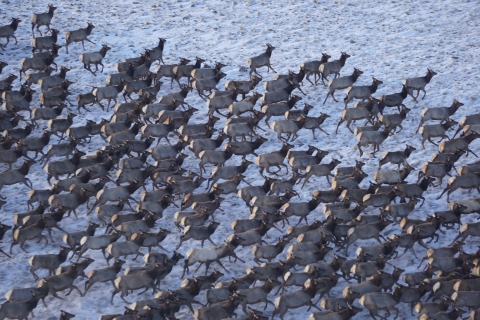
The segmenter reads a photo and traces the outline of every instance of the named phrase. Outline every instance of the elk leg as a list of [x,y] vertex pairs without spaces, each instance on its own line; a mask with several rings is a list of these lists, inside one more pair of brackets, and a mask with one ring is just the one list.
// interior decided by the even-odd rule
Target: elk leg
[[0,253],[2,253],[6,255],[7,257],[11,258],[11,256],[1,249],[0,248]]
[[69,293],[70,294],[73,289],[76,289],[79,293],[82,298],[83,295],[81,291],[80,291],[78,287],[72,284],[71,289]]
[[420,245],[428,250],[429,249],[425,244],[423,241],[424,240],[420,240],[418,241],[419,245]]
[[339,102],[338,101],[334,96],[335,91],[334,90],[331,94],[332,98],[335,102]]
[[470,148],[466,148],[467,152],[469,152],[473,154],[474,156],[478,158],[478,157]]
[[[323,103],[324,104],[325,104],[330,94],[330,92],[328,92],[326,97]],[[322,81],[323,83],[323,78]]]
[[137,294],[140,295],[148,291],[149,288],[150,290],[150,287],[146,287],[145,290]]
[[[211,242],[215,247],[217,245],[212,241],[210,237],[208,237],[207,240]],[[202,248],[203,246],[203,242],[206,240],[203,240],[202,243]]]
[[270,64],[270,62],[267,66],[268,68],[267,69],[267,73],[270,68],[274,73],[277,73]]
[[50,288],[50,293],[55,297],[62,300],[66,300],[63,298],[61,298],[61,297],[57,295],[56,291],[53,290],[55,289]]
[[[437,144],[431,140],[433,139],[431,138],[426,139],[429,140],[427,141],[437,146],[438,148],[438,144]],[[440,139],[439,143],[441,141]]]
[[127,301],[124,297],[126,294],[124,293],[122,293],[121,296],[120,296],[123,301],[128,304],[132,304],[131,303]]
[[[31,189],[33,189],[33,187],[32,183],[29,178],[25,177],[24,180],[24,184]],[[28,181],[28,185],[27,183]]]
[[[426,93],[425,89],[421,89],[421,91],[425,92],[424,93],[424,96],[422,97],[422,101],[425,97]],[[418,90],[418,92],[419,94],[420,90]],[[418,95],[417,94],[417,96],[418,96]]]
[[358,142],[357,147],[360,153],[360,156],[363,156],[363,152],[360,146],[360,142],[359,144]]
[[[199,270],[199,269],[204,263],[205,262],[200,262],[200,264],[195,270],[195,272]],[[188,272],[188,267],[187,270]]]

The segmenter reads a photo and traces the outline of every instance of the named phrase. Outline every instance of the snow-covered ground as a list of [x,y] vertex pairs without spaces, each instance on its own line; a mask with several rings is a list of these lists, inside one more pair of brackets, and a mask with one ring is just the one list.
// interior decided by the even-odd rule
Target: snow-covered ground
[[[407,180],[413,183],[421,166],[438,148],[428,143],[422,151],[420,134],[415,134],[422,108],[449,106],[455,98],[465,104],[452,118],[458,121],[462,116],[479,112],[478,91],[480,69],[479,30],[480,12],[478,1],[329,1],[215,1],[125,1],[84,1],[72,0],[53,3],[58,7],[51,26],[61,31],[60,44],[64,44],[63,34],[92,22],[96,27],[89,38],[97,44],[85,43],[86,51],[97,51],[104,42],[113,48],[104,59],[105,69],[95,77],[84,69],[78,57],[83,51],[79,43],[71,45],[67,55],[62,47],[56,62],[72,69],[66,77],[75,83],[69,88],[73,95],[89,92],[93,86],[104,86],[107,75],[114,72],[115,63],[125,58],[137,56],[145,49],[156,46],[159,37],[167,39],[164,54],[165,63],[176,63],[181,56],[192,60],[197,56],[205,59],[210,66],[219,61],[228,65],[223,71],[228,74],[219,87],[228,79],[248,79],[248,72],[240,70],[249,58],[263,52],[267,42],[276,47],[270,62],[277,72],[297,71],[301,63],[321,57],[322,51],[337,59],[342,51],[351,55],[342,71],[342,75],[350,74],[355,66],[364,72],[356,84],[371,84],[371,76],[384,81],[375,96],[401,91],[401,81],[406,78],[424,75],[429,67],[438,73],[428,85],[426,99],[415,104],[410,97],[405,100],[407,107],[412,109],[401,132],[387,139],[381,146],[381,151],[404,149],[406,142],[417,148],[408,161],[416,169]],[[377,169],[378,159],[366,152],[361,159],[356,148],[357,139],[343,126],[334,134],[344,103],[330,100],[322,105],[327,89],[321,85],[314,87],[305,81],[303,101],[315,106],[311,116],[324,112],[331,116],[322,127],[331,135],[317,132],[317,139],[313,141],[311,133],[303,129],[294,143],[297,149],[306,149],[306,145],[314,145],[330,152],[324,163],[335,157],[342,161],[342,165],[352,165],[356,158],[366,162],[365,171],[370,175]],[[97,319],[101,314],[122,313],[125,305],[117,295],[110,306],[111,284],[97,284],[82,298],[76,291],[63,300],[47,297],[47,309],[40,303],[35,310],[36,319],[58,318],[59,308],[75,314],[77,319]],[[11,73],[18,74],[20,60],[31,54],[30,15],[46,11],[48,1],[2,0],[0,4],[1,25],[9,23],[11,16],[23,19],[16,33],[18,44],[11,42],[0,54],[0,60],[9,63],[1,78]],[[62,232],[53,231],[55,243],[27,243],[28,255],[15,246],[12,260],[0,254],[0,302],[4,301],[3,295],[11,288],[35,286],[26,260],[34,253],[55,253],[62,243]],[[232,232],[230,225],[233,220],[248,217],[249,210],[236,195],[230,194],[222,205],[223,212],[216,213],[215,219],[222,222],[212,239],[219,245]],[[4,186],[0,193],[9,200],[1,209],[0,222],[12,225],[12,214],[27,211],[26,200],[29,189],[24,185]],[[446,185],[446,178],[443,186],[428,189],[424,206],[415,210],[410,216],[422,219],[436,211],[449,209],[445,198],[435,200]],[[246,268],[255,264],[252,259],[251,247],[237,249],[238,254],[247,264],[223,262],[229,271],[223,279],[244,275]],[[69,232],[85,229],[89,221],[98,221],[94,215],[87,215],[86,207],[81,207],[78,220],[70,216],[59,224]],[[179,234],[173,227],[174,207],[169,207],[155,227],[167,227],[173,231],[163,244],[171,251],[176,246]],[[315,178],[303,190],[296,188],[301,196],[293,201],[307,201],[315,190],[326,190],[330,187],[326,180]],[[37,163],[32,168],[28,176],[36,189],[49,188],[45,173]],[[207,109],[204,102],[192,91],[186,102],[201,110],[192,117],[192,123],[204,121]],[[87,119],[98,121],[111,115],[94,106],[89,114],[83,110],[75,120],[75,125],[83,125]],[[162,289],[177,289],[180,285],[182,268],[179,263],[162,283]],[[257,152],[264,153],[279,149],[280,144],[274,132],[261,123],[268,141]],[[416,270],[418,262],[410,252],[403,257],[390,262],[410,272]],[[85,255],[97,260],[86,271],[105,267],[105,262],[100,252],[89,252]],[[304,308],[288,311],[284,319],[306,319],[310,313]],[[253,166],[246,171],[247,181],[254,185],[260,184],[257,167]],[[106,143],[98,136],[82,150],[91,154]],[[450,230],[446,235],[440,234],[440,240],[433,247],[448,245],[458,232]],[[184,168],[198,172],[198,160],[189,152]],[[201,246],[198,242],[186,241],[178,251],[183,254],[190,248]],[[451,200],[479,196],[461,191],[454,191]],[[468,252],[476,251],[479,239],[470,239],[464,249]],[[341,279],[331,295],[339,297],[346,282]],[[165,83],[158,96],[179,90],[176,83],[172,89]],[[388,227],[382,235],[387,236],[400,232],[397,224]],[[273,244],[282,234],[273,229],[266,241]],[[180,319],[192,319],[191,313],[184,307],[176,316]],[[309,217],[309,221],[323,218],[320,205]],[[359,241],[349,250],[349,256],[354,257],[354,247],[376,243],[372,241]],[[150,291],[140,296],[130,295],[126,298],[131,301],[152,297]],[[403,305],[400,319],[411,319],[408,306]],[[457,167],[476,160],[473,155],[459,160]],[[7,232],[2,247],[7,250],[11,242],[11,233]],[[269,81],[274,75],[263,68],[258,71]],[[127,266],[139,265],[144,261],[127,258]],[[480,151],[480,144],[476,141],[471,144],[472,151]],[[415,249],[420,257],[427,251],[417,245]],[[240,158],[235,156],[226,164],[239,164]],[[38,96],[36,95],[31,107],[38,107]],[[220,130],[225,122],[223,118],[215,127]],[[474,221],[475,217],[466,216],[462,222]],[[369,317],[365,310],[356,319]],[[83,290],[84,279],[75,283]],[[31,136],[41,135],[40,127]],[[46,271],[38,271],[39,276],[47,276]],[[268,306],[266,314],[271,314],[273,306]],[[343,99],[344,93],[339,91],[336,96]],[[368,178],[361,183],[368,187]],[[204,192],[204,185],[195,192]],[[276,295],[272,294],[268,297],[273,301]],[[366,212],[379,212],[370,208]],[[257,91],[264,92],[259,84]],[[18,79],[14,84],[18,91]],[[203,274],[203,266],[197,274]],[[8,169],[2,164],[1,171]],[[278,257],[285,258],[285,252]]]

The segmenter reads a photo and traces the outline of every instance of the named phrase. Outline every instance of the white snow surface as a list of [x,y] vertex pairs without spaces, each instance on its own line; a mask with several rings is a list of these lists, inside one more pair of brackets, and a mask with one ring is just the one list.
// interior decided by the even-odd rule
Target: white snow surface
[[[172,0],[116,1],[55,1],[57,8],[51,26],[62,31],[58,43],[64,44],[64,33],[85,26],[87,21],[97,26],[89,38],[97,44],[85,43],[86,52],[97,51],[104,42],[113,48],[104,59],[105,69],[94,76],[84,69],[78,57],[83,51],[79,43],[72,44],[67,55],[63,47],[56,62],[72,69],[66,77],[75,83],[69,88],[73,95],[89,92],[93,86],[105,86],[105,77],[114,72],[115,63],[124,59],[137,56],[146,48],[156,47],[159,37],[166,38],[164,57],[166,63],[176,63],[181,56],[193,60],[197,56],[204,58],[210,66],[216,61],[225,62],[227,76],[219,86],[229,79],[242,80],[248,78],[248,72],[240,71],[249,58],[264,52],[266,42],[276,47],[271,58],[272,65],[277,72],[297,71],[300,63],[321,58],[321,52],[329,53],[334,61],[344,51],[351,55],[340,74],[347,75],[356,67],[365,72],[356,83],[369,85],[373,76],[383,81],[375,96],[400,92],[402,79],[425,75],[428,67],[438,73],[427,87],[427,97],[415,104],[410,96],[404,101],[411,110],[400,133],[390,137],[381,145],[381,151],[404,149],[406,142],[418,148],[407,161],[416,169],[407,180],[414,183],[421,165],[437,152],[437,148],[428,142],[422,151],[420,134],[415,134],[422,108],[449,106],[455,98],[465,104],[452,118],[458,121],[463,116],[479,112],[478,95],[480,67],[479,33],[480,9],[477,1],[327,1],[242,1],[176,1]],[[371,156],[369,146],[361,159],[356,147],[357,139],[342,125],[337,135],[333,132],[343,109],[343,89],[335,95],[340,102],[335,103],[331,98],[323,105],[327,89],[320,84],[314,87],[304,80],[302,101],[314,105],[311,116],[323,112],[332,116],[322,126],[330,135],[317,132],[317,140],[312,139],[311,133],[301,129],[294,149],[305,149],[310,144],[332,152],[323,162],[329,162],[332,157],[342,160],[341,166],[352,165],[357,158],[367,163],[364,169],[370,176],[377,169],[378,159]],[[117,295],[112,306],[110,300],[112,289],[111,283],[96,283],[84,298],[75,291],[61,300],[49,296],[46,300],[48,309],[40,303],[34,311],[36,319],[57,319],[60,308],[76,315],[76,319],[98,319],[101,314],[123,313],[125,304]],[[0,22],[6,25],[11,17],[23,19],[17,31],[18,45],[11,40],[5,50],[0,52],[0,60],[9,63],[1,78],[11,73],[18,74],[20,60],[31,55],[30,17],[34,13],[45,12],[49,1],[2,0],[0,4]],[[62,232],[53,230],[54,244],[27,242],[28,255],[15,246],[12,260],[0,254],[0,302],[4,302],[4,294],[12,288],[36,286],[29,271],[28,259],[32,254],[55,253],[62,244]],[[230,225],[235,219],[248,217],[249,210],[236,195],[230,193],[214,217],[222,223],[211,239],[219,245],[232,233]],[[27,211],[26,199],[29,190],[24,184],[3,187],[0,194],[9,201],[1,210],[0,222],[12,225],[13,214]],[[435,200],[446,185],[445,178],[441,187],[429,188],[424,206],[416,209],[410,216],[424,219],[427,214],[449,209],[445,197]],[[222,261],[229,271],[220,281],[244,275],[247,267],[255,265],[250,247],[239,247],[236,252],[247,264]],[[161,245],[173,251],[180,235],[173,225],[173,215],[177,208],[170,206],[154,228],[165,227],[173,231]],[[71,215],[59,224],[69,232],[85,229],[89,221],[97,221],[95,214],[87,215],[86,206],[81,206],[78,219]],[[315,190],[327,190],[331,187],[324,178],[313,178],[303,190],[295,186],[301,197],[291,201],[308,201]],[[204,121],[207,110],[205,102],[193,91],[185,101],[201,110],[192,117],[192,124]],[[81,111],[73,125],[83,125],[87,119],[98,121],[102,118],[109,118],[113,112],[104,112],[94,105],[91,112]],[[183,261],[181,261],[160,285],[163,290],[180,288]],[[28,175],[35,189],[48,188],[45,171],[36,163]],[[259,132],[270,139],[257,152],[264,153],[279,149],[281,145],[273,131],[262,122],[261,126],[267,133]],[[410,272],[416,271],[418,262],[410,252],[401,258],[390,262]],[[285,319],[307,319],[312,310],[303,307],[286,312]],[[86,255],[96,260],[86,271],[105,267],[106,263],[99,251],[89,251]],[[80,149],[90,154],[107,144],[97,136],[90,143]],[[448,246],[459,230],[450,230],[431,247]],[[247,181],[254,185],[261,183],[257,167],[252,166],[246,171]],[[187,150],[189,156],[184,165],[186,169],[198,172],[198,159]],[[479,195],[458,190],[451,195],[451,201]],[[188,240],[178,251],[184,255],[188,249],[201,246],[199,242]],[[356,242],[349,251],[349,257],[354,257],[357,246],[375,244],[375,240]],[[464,249],[469,253],[476,251],[479,239],[471,238]],[[273,244],[282,234],[272,228],[265,240]],[[150,290],[139,297],[136,293],[126,297],[131,302],[152,297]],[[185,305],[177,315],[178,319],[193,319],[192,315]],[[384,237],[400,232],[397,223],[384,229]],[[341,296],[341,291],[347,284],[343,279],[331,292],[332,296]],[[169,84],[164,84],[158,96],[178,91],[178,84],[171,90]],[[412,319],[407,305],[400,305],[401,319]],[[320,205],[307,219],[324,220]],[[7,251],[11,242],[11,231],[4,236],[2,248]],[[128,257],[125,267],[142,265],[140,257],[135,261]],[[459,160],[457,166],[475,161],[475,157],[470,155]],[[263,68],[258,70],[267,81],[275,76]],[[226,165],[240,164],[241,157],[233,156]],[[31,136],[39,136],[47,121],[40,121],[41,125]],[[421,258],[427,251],[416,244],[415,249]],[[471,143],[472,151],[480,152],[479,141]],[[31,106],[37,108],[39,88],[34,86],[37,92]],[[462,222],[476,221],[476,216],[463,216]],[[190,276],[204,274],[204,267],[195,273],[192,265]],[[83,292],[84,280],[77,279],[75,283]],[[367,318],[369,313],[365,310],[354,319]],[[217,129],[223,128],[224,118],[215,125]],[[269,304],[265,315],[271,315],[273,309]],[[41,269],[38,274],[44,278],[48,273]],[[396,112],[396,108],[387,108],[386,113]],[[205,183],[196,192],[205,192]],[[285,259],[286,250],[276,259]],[[252,305],[255,309],[263,308],[263,304]],[[14,89],[18,90],[20,84],[16,79]],[[296,291],[298,287],[289,287],[288,292]],[[268,298],[273,301],[276,295],[272,292]],[[203,291],[198,298],[204,303]],[[361,185],[368,186],[369,177]],[[332,251],[325,259],[331,261]],[[370,207],[367,212],[379,212]],[[5,165],[1,165],[1,171],[8,169]],[[389,164],[383,168],[397,168]],[[134,195],[138,199],[142,190]],[[260,84],[256,90],[263,92]],[[50,143],[58,142],[56,136]],[[236,312],[242,316],[240,307]],[[71,110],[76,113],[76,105]]]

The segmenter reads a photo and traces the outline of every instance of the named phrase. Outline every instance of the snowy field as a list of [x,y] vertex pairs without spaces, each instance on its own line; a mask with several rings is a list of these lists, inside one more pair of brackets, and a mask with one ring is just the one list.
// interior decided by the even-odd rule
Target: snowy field
[[[400,133],[390,137],[381,145],[381,151],[403,150],[406,143],[418,148],[407,161],[417,169],[408,176],[407,182],[415,182],[421,165],[439,150],[433,145],[426,142],[426,149],[422,150],[420,134],[415,134],[422,108],[448,106],[456,99],[465,104],[452,118],[457,121],[463,116],[480,112],[478,87],[480,74],[479,22],[480,8],[477,1],[328,1],[217,1],[124,1],[84,1],[72,0],[53,3],[58,7],[51,26],[61,31],[58,44],[65,44],[64,33],[85,26],[88,21],[96,26],[89,38],[97,44],[85,43],[86,52],[97,51],[104,42],[113,48],[104,59],[105,70],[95,76],[84,69],[78,57],[83,51],[80,43],[72,44],[67,55],[62,47],[56,63],[71,68],[66,78],[75,83],[69,88],[73,96],[90,91],[93,86],[104,86],[106,77],[113,72],[117,61],[137,56],[147,48],[155,47],[159,37],[167,39],[163,57],[167,64],[175,63],[182,57],[194,60],[195,56],[203,58],[211,67],[216,60],[228,65],[223,70],[227,75],[218,88],[228,79],[246,80],[249,72],[243,71],[248,59],[263,52],[267,42],[276,47],[271,58],[272,67],[282,75],[290,70],[297,72],[300,63],[320,59],[322,51],[338,60],[341,50],[351,55],[340,74],[349,75],[355,66],[364,72],[356,84],[370,85],[372,76],[383,81],[375,96],[400,92],[402,79],[425,75],[428,67],[438,73],[427,87],[427,97],[415,104],[410,96],[403,102],[412,110],[404,122],[404,128]],[[334,134],[343,106],[343,90],[335,95],[340,102],[335,103],[331,98],[323,105],[327,89],[321,85],[313,86],[304,80],[302,101],[315,106],[310,115],[316,116],[323,112],[330,115],[322,127],[330,136],[317,132],[315,141],[310,131],[302,130],[293,144],[297,150],[313,145],[331,152],[322,163],[338,158],[344,166],[354,164],[356,159],[367,163],[363,170],[370,175],[377,170],[378,160],[370,155],[371,148],[365,148],[363,157],[359,156],[356,137],[342,124],[338,134]],[[123,313],[126,304],[117,295],[112,306],[110,302],[112,287],[110,283],[98,283],[82,298],[76,291],[62,300],[47,296],[47,309],[40,303],[34,312],[36,319],[57,319],[60,308],[76,315],[76,319],[97,319],[101,314]],[[6,25],[13,16],[22,20],[16,33],[18,44],[11,42],[0,54],[0,60],[10,64],[1,75],[2,79],[10,73],[18,75],[19,61],[31,54],[30,18],[32,14],[46,11],[48,1],[1,0],[0,5],[0,22]],[[57,253],[64,233],[53,230],[54,243],[27,243],[28,254],[14,246],[12,260],[0,254],[0,302],[5,302],[4,295],[11,288],[35,286],[27,261],[33,253]],[[249,217],[249,210],[235,194],[229,194],[214,218],[222,223],[211,239],[220,245],[232,232],[229,224],[236,219]],[[1,210],[0,221],[11,226],[13,214],[27,211],[28,188],[24,185],[4,186],[0,194],[9,201]],[[445,197],[435,200],[446,186],[445,178],[442,187],[429,188],[424,206],[415,210],[410,216],[423,219],[436,211],[449,210]],[[255,265],[250,247],[239,247],[236,252],[247,264],[223,262],[229,271],[221,281],[244,275],[247,267]],[[177,209],[171,205],[155,226],[172,229],[172,234],[161,244],[171,252],[178,242],[179,232],[173,227],[173,215]],[[78,218],[67,217],[59,224],[69,232],[85,229],[89,221],[98,222],[95,215],[87,215],[87,207],[81,206]],[[295,186],[301,197],[292,201],[308,201],[315,190],[327,190],[331,187],[324,178],[313,178],[303,190]],[[102,118],[110,118],[112,112],[104,112],[94,105],[89,113],[82,109],[73,125],[83,125],[89,119],[97,122]],[[205,102],[193,91],[185,101],[201,110],[190,119],[193,124],[204,121],[207,110]],[[262,122],[260,126],[268,131],[259,133],[269,139],[256,153],[262,154],[279,149],[281,145],[273,131]],[[35,189],[49,188],[42,165],[35,164],[28,175]],[[183,261],[161,283],[161,288],[173,290],[180,287]],[[410,272],[417,270],[418,262],[410,252],[401,258],[389,262]],[[284,319],[307,319],[312,310],[304,307],[288,311]],[[102,268],[106,265],[100,251],[89,251],[85,255],[96,260],[86,271]],[[90,154],[107,144],[97,135],[90,143],[80,149]],[[262,184],[254,164],[245,173],[247,181],[253,185]],[[458,232],[453,230],[444,235],[431,247],[448,246]],[[198,172],[198,159],[187,149],[189,157],[184,164],[185,169]],[[459,190],[453,193],[449,200],[478,197],[475,191],[470,194]],[[269,243],[275,243],[283,234],[273,228],[264,239]],[[472,238],[463,249],[469,253],[476,251],[480,241]],[[201,246],[199,242],[189,240],[178,249],[184,255],[189,248]],[[357,246],[375,244],[375,240],[356,242],[349,251],[349,257],[354,257]],[[382,233],[385,237],[400,232],[399,224],[392,224]],[[309,221],[324,219],[320,206],[308,216]],[[347,283],[342,279],[330,293],[338,297]],[[127,300],[134,301],[153,297],[150,289],[145,295],[128,295]],[[157,96],[179,91],[175,83],[173,90],[165,83]],[[193,319],[187,307],[182,307],[176,318]],[[401,319],[412,319],[407,305],[400,305]],[[457,161],[457,167],[477,160],[472,154]],[[11,242],[11,232],[7,232],[1,247],[7,252]],[[140,257],[135,262],[128,256],[126,266],[140,266],[143,262]],[[42,120],[32,136],[39,136],[47,122]],[[260,72],[266,81],[275,76],[262,68]],[[476,153],[480,152],[480,141],[474,141],[470,147]],[[37,92],[31,106],[38,107],[39,87],[33,86]],[[420,257],[426,255],[426,250],[416,244],[415,249]],[[226,165],[240,164],[241,158],[234,156]],[[465,216],[461,222],[476,221],[476,216]],[[368,311],[356,315],[355,319],[368,318]],[[223,116],[215,128],[222,129],[225,121]],[[361,185],[367,188],[372,178],[366,178]],[[83,290],[84,280],[77,280],[75,284]],[[46,270],[39,270],[39,277],[48,276]],[[204,266],[196,273],[188,276],[204,274]],[[271,315],[273,308],[270,304],[265,315]],[[204,183],[196,192],[206,192]],[[378,209],[368,208],[367,213],[378,212]],[[14,89],[18,91],[20,84],[16,79]],[[256,309],[263,309],[263,304],[251,306]],[[4,165],[0,165],[1,172],[9,168]],[[286,250],[277,259],[285,259]],[[138,200],[142,190],[133,195]],[[256,90],[264,93],[260,83]],[[386,266],[385,271],[391,272],[392,266]],[[273,301],[276,296],[272,293],[268,298]],[[331,262],[332,252],[325,258]],[[391,107],[386,113],[397,112]],[[202,292],[198,299],[205,302]],[[290,293],[298,287],[288,287]],[[20,159],[13,167],[22,165]],[[58,143],[56,136],[50,143]],[[389,164],[383,168],[397,168]],[[251,154],[247,159],[255,161]],[[70,111],[77,113],[76,106]],[[297,224],[295,217],[290,223]]]

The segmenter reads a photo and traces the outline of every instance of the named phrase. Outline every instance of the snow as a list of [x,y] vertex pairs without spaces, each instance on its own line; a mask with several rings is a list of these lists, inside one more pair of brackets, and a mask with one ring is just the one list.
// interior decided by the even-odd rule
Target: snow
[[[91,22],[96,26],[89,38],[97,44],[85,43],[85,52],[98,51],[104,42],[112,48],[103,61],[106,69],[95,76],[83,68],[78,56],[84,52],[79,43],[71,44],[68,56],[62,48],[56,62],[72,69],[66,77],[75,83],[69,88],[73,96],[90,91],[93,86],[105,86],[105,77],[114,72],[115,63],[123,59],[138,56],[144,49],[156,46],[159,37],[167,39],[163,57],[167,64],[176,63],[181,56],[192,60],[197,56],[204,58],[211,67],[217,60],[228,65],[223,70],[228,76],[219,83],[221,89],[226,80],[246,80],[249,72],[244,71],[248,58],[263,53],[266,42],[275,46],[270,63],[277,72],[297,71],[301,63],[321,57],[323,51],[338,59],[342,50],[351,55],[341,73],[347,76],[355,67],[365,72],[355,84],[370,85],[372,76],[383,81],[375,96],[400,92],[402,79],[425,75],[428,67],[438,73],[427,87],[426,98],[415,104],[409,96],[404,102],[412,110],[404,122],[404,128],[400,133],[390,137],[381,145],[381,151],[404,149],[406,142],[417,148],[407,162],[418,170],[438,149],[426,142],[426,149],[422,150],[420,134],[415,134],[422,108],[449,106],[455,98],[465,104],[452,118],[457,121],[463,116],[479,112],[478,89],[480,69],[479,30],[480,12],[477,1],[383,1],[337,0],[328,2],[299,0],[295,1],[222,1],[218,0],[202,1],[147,0],[143,1],[83,1],[73,0],[54,3],[58,8],[50,26],[61,31],[60,44],[64,44],[63,33],[82,27]],[[328,90],[320,84],[314,88],[305,80],[303,101],[316,107],[308,115],[318,116],[321,111],[330,115],[322,127],[331,135],[317,132],[315,141],[309,131],[300,130],[294,149],[306,149],[310,144],[331,152],[322,162],[327,164],[333,157],[342,160],[342,166],[354,164],[356,158],[368,163],[363,169],[371,176],[377,170],[378,160],[370,155],[371,147],[364,148],[364,155],[360,158],[356,147],[357,139],[342,125],[338,134],[333,133],[344,106],[342,100],[336,104],[331,98],[322,104]],[[101,314],[123,313],[125,304],[117,295],[110,306],[111,284],[94,284],[84,298],[75,292],[61,300],[48,296],[46,309],[41,303],[34,311],[36,318],[58,317],[59,309],[75,314],[77,319],[97,319]],[[10,73],[18,74],[20,60],[31,54],[30,16],[34,13],[45,12],[49,1],[2,0],[0,4],[0,20],[5,25],[12,16],[23,19],[17,31],[18,45],[11,41],[0,55],[0,60],[9,63],[2,73],[2,79]],[[27,242],[28,255],[14,246],[12,260],[0,254],[0,303],[8,289],[34,286],[27,261],[33,253],[57,253],[63,233],[53,230],[54,244]],[[232,233],[230,225],[233,220],[248,217],[250,211],[236,195],[229,194],[214,218],[221,223],[211,239],[219,245]],[[13,214],[27,211],[26,201],[29,189],[23,184],[2,187],[1,195],[9,200],[1,209],[0,222],[11,225]],[[429,214],[448,209],[446,196],[436,199],[447,184],[445,178],[441,187],[429,188],[424,206],[414,210],[410,217],[423,219]],[[247,264],[223,261],[229,271],[220,281],[245,274],[247,267],[255,265],[250,247],[239,247],[236,252]],[[162,227],[173,231],[161,245],[172,250],[178,241],[179,234],[173,224],[173,213],[178,210],[171,205],[153,230]],[[68,217],[61,221],[60,226],[70,232],[86,229],[88,221],[98,221],[84,206],[79,211],[79,218]],[[308,201],[315,190],[326,190],[330,187],[325,178],[312,178],[304,189],[296,188],[300,196],[292,201]],[[96,121],[110,117],[112,112],[105,112],[93,105],[90,112],[81,111],[74,125],[83,125],[88,119]],[[275,133],[262,122],[260,126],[268,131],[259,133],[269,139],[257,152],[261,154],[280,149],[280,144]],[[200,110],[191,119],[192,123],[204,121],[207,110],[205,102],[193,91],[185,101]],[[49,188],[41,165],[35,164],[28,175],[35,189]],[[161,284],[161,288],[173,290],[180,286],[182,269],[181,261]],[[409,272],[416,271],[418,262],[410,252],[391,263]],[[100,252],[90,251],[84,255],[96,260],[86,271],[101,268],[106,265]],[[304,307],[287,312],[285,319],[306,319],[311,312]],[[81,150],[90,154],[107,144],[97,136]],[[245,173],[247,181],[255,186],[261,183],[256,166],[251,166]],[[449,245],[458,230],[450,230],[431,246],[436,247]],[[183,168],[199,173],[198,161],[190,151]],[[475,190],[472,194],[459,190],[452,193],[451,200],[477,197]],[[179,91],[177,83],[171,90],[167,80],[157,96]],[[200,247],[200,243],[189,240],[178,251],[184,255],[189,248]],[[478,239],[469,239],[464,250],[470,253],[477,250]],[[274,244],[282,234],[272,229],[264,239]],[[153,297],[150,291],[141,295],[128,295],[127,300],[134,301]],[[358,246],[375,244],[374,240],[360,241],[350,247],[349,258]],[[309,222],[323,218],[320,206],[308,216]],[[386,237],[399,232],[399,224],[393,224],[382,233]],[[331,296],[339,296],[347,283],[340,279]],[[191,319],[192,315],[185,306],[176,316],[180,319]],[[458,160],[457,166],[475,161],[473,154]],[[411,319],[407,305],[401,307],[401,319]],[[142,265],[141,258],[133,261],[129,256],[125,267]],[[11,242],[11,233],[7,232],[2,247],[7,250]],[[31,136],[40,136],[47,121],[40,121],[40,126]],[[259,72],[269,81],[275,76],[262,68]],[[39,87],[33,86],[37,93],[31,107],[38,107]],[[241,159],[235,155],[226,165],[240,164]],[[425,256],[426,250],[416,245],[417,256]],[[204,274],[204,266],[194,274],[195,265],[188,276]],[[415,183],[418,171],[413,171],[407,180]],[[470,146],[476,153],[479,149],[479,141],[474,141]],[[461,222],[476,221],[475,217],[466,215]],[[223,128],[224,118],[215,125],[218,130]],[[77,280],[75,284],[83,290],[84,280]],[[368,317],[368,311],[363,311],[356,319]],[[336,93],[336,99],[343,99],[344,91]],[[368,208],[366,213],[378,213],[376,209]],[[47,276],[46,270],[39,270],[38,275]],[[268,306],[266,314],[271,316],[272,306]],[[263,93],[262,83],[257,86],[258,92]],[[20,82],[16,79],[14,89],[18,90]],[[285,259],[286,249],[277,259]],[[272,292],[268,298],[273,301],[276,295]],[[205,184],[195,192],[204,192]],[[390,163],[383,168],[395,169]],[[368,186],[369,177],[361,185]],[[389,113],[396,112],[396,108],[385,111]],[[203,292],[198,299],[204,303]],[[142,190],[134,195],[138,200]],[[385,270],[391,272],[392,266],[387,266]],[[299,289],[290,287],[288,293]],[[331,261],[332,252],[325,259]],[[253,305],[257,309],[264,305]]]

